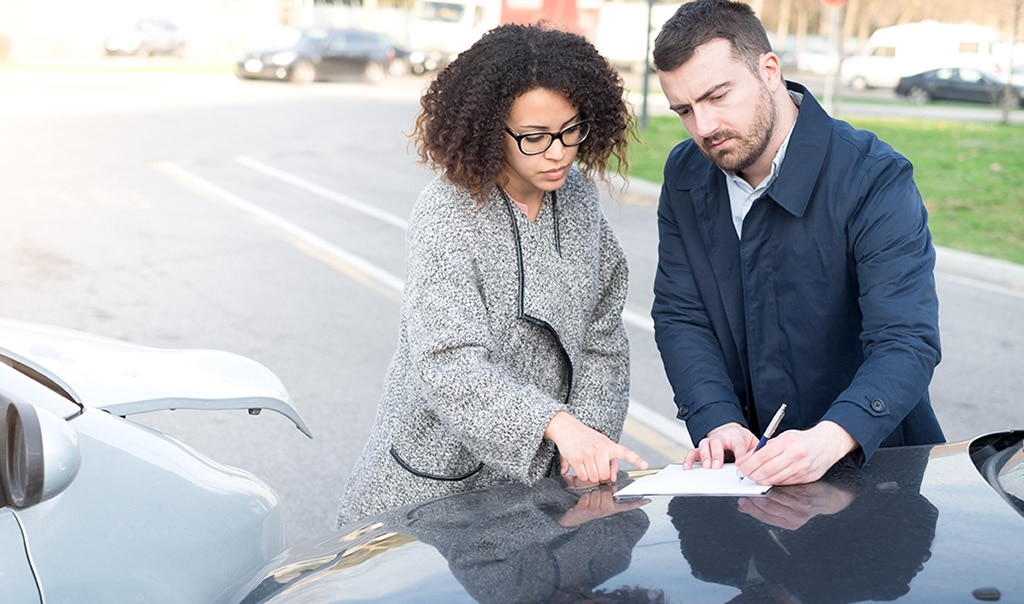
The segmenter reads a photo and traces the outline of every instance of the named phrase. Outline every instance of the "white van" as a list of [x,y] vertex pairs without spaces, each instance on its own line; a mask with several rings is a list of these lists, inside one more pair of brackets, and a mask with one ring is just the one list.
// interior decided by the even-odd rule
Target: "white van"
[[997,40],[997,32],[993,28],[967,23],[944,23],[933,21],[923,21],[880,28],[871,35],[862,51],[845,59],[841,65],[840,76],[841,82],[856,89],[873,88],[894,88],[900,77],[939,67],[973,67],[984,71],[995,72],[997,63],[993,53],[993,46]]
[[[596,30],[593,41],[595,46],[605,58],[617,68],[636,73],[643,73],[645,66],[654,63],[649,56],[645,62],[645,52],[653,48],[653,42],[663,25],[675,12],[679,8],[677,3],[653,2],[649,5],[646,1],[627,0],[623,1],[604,2],[599,10]],[[648,15],[650,11],[650,30],[648,30]],[[649,39],[645,39],[644,33],[649,33]]]
[[487,31],[500,23],[502,0],[417,0],[414,5],[413,14],[408,24],[407,46],[412,52],[413,72],[430,71],[441,68],[474,43]]

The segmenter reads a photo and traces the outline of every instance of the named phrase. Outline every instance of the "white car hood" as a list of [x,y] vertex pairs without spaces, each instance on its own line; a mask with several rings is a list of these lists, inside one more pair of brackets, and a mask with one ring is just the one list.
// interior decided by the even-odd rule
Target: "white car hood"
[[313,437],[290,400],[287,390],[276,375],[258,362],[232,353],[205,349],[178,350],[147,347],[66,329],[7,319],[0,319],[0,353],[34,370],[56,384],[80,405],[102,409],[119,416],[171,409],[197,409],[216,410],[239,409],[269,409],[287,416],[306,436]]

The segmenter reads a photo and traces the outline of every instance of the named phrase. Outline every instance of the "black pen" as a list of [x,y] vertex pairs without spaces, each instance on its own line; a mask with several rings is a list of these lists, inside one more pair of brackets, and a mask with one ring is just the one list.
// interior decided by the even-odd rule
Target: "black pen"
[[[755,448],[753,452],[756,452],[766,444],[769,439],[773,436],[785,414],[786,404],[783,403],[773,417]],[[744,478],[741,474],[740,481]]]
[[785,414],[786,405],[784,402],[773,417],[759,442],[753,451],[756,452],[766,444],[769,439],[773,436]]

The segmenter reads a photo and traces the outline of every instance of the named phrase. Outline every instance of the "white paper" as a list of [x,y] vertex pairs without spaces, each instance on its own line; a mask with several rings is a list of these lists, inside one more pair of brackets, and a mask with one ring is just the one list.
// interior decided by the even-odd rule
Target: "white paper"
[[720,469],[707,469],[696,466],[689,470],[684,470],[682,464],[671,464],[654,474],[641,477],[615,493],[615,497],[642,497],[660,495],[756,496],[765,494],[771,487],[767,485],[760,485],[748,478],[740,478],[734,463],[727,463]]

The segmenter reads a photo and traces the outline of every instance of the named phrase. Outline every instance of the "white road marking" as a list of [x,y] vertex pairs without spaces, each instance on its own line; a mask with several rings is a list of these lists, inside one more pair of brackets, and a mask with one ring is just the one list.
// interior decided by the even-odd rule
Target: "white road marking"
[[334,191],[245,156],[238,156],[234,159],[239,164],[268,176],[309,192],[384,222],[400,228],[406,230],[408,226],[407,220],[371,205],[357,200]]
[[188,184],[201,193],[213,197],[231,205],[281,231],[293,238],[300,241],[321,253],[334,258],[365,274],[381,284],[400,293],[404,287],[404,281],[359,256],[335,246],[311,232],[216,185],[177,165],[167,162],[157,164],[157,169],[171,175]]

